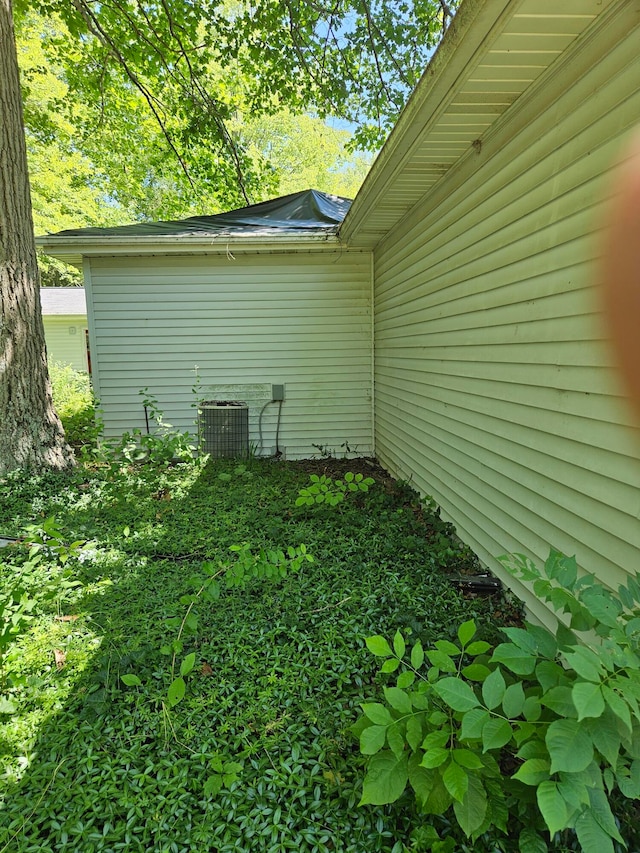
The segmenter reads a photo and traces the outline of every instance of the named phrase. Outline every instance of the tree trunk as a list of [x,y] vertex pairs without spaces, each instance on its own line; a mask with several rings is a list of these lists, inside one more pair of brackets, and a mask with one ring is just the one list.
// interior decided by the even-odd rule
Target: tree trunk
[[16,468],[53,469],[63,470],[74,464],[73,453],[66,442],[62,426],[53,406],[40,304],[38,274],[31,213],[31,203],[27,167],[20,85],[12,17],[11,0],[0,0],[0,476]]

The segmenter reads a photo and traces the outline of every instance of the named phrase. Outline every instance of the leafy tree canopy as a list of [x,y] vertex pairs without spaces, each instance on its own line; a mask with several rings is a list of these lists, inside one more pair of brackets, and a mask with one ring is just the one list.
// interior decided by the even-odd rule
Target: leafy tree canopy
[[[442,0],[334,0],[330,3],[270,0],[252,4],[243,0],[110,0],[101,3],[94,0],[16,0],[15,15],[20,32],[29,31],[35,13],[64,25],[39,37],[50,63],[55,55],[56,77],[67,89],[50,88],[48,107],[27,101],[27,124],[41,142],[62,143],[66,167],[77,177],[77,183],[134,214],[173,216],[196,210],[214,211],[257,201],[288,185],[286,173],[280,180],[270,154],[283,155],[281,128],[302,113],[343,118],[355,127],[353,147],[377,149],[423,69],[429,53],[439,39],[456,5]],[[335,177],[363,166],[360,161],[350,167],[344,157],[344,141],[333,134],[332,146],[337,152]],[[292,129],[287,145],[308,140],[311,117]],[[88,182],[77,175],[89,164],[99,164]],[[264,143],[269,121],[279,134]],[[25,75],[27,89],[37,71]],[[331,133],[325,129],[321,149]]]

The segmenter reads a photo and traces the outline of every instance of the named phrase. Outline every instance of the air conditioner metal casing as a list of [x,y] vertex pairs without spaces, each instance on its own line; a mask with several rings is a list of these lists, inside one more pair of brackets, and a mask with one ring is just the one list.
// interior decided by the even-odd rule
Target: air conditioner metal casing
[[209,454],[213,458],[229,458],[247,456],[249,452],[249,409],[246,403],[239,401],[212,401],[199,402],[198,409],[198,428],[200,452]]

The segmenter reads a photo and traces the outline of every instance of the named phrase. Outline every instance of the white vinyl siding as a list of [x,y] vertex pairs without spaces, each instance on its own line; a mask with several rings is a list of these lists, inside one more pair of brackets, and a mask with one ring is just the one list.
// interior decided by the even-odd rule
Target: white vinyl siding
[[87,372],[88,368],[87,360],[86,339],[87,321],[86,317],[78,316],[50,315],[52,316],[43,316],[48,361],[71,365],[76,371]]
[[[93,308],[96,383],[108,434],[119,434],[134,427],[145,428],[140,389],[148,387],[168,420],[179,429],[192,429],[195,416],[192,389],[196,365],[202,387],[260,383],[285,384],[279,439],[288,459],[313,456],[315,443],[339,451],[344,442],[364,455],[372,453],[371,402],[372,351],[370,294],[371,270],[369,253],[328,250],[315,253],[279,255],[196,256],[90,259],[90,297]],[[274,403],[264,414],[264,450],[268,453],[274,442],[277,407]]]
[[[376,250],[374,268],[376,447],[381,463],[436,498],[465,541],[499,574],[496,556],[514,550],[543,561],[551,545],[577,556],[580,564],[614,587],[638,567],[640,540],[640,434],[634,428],[609,357],[594,291],[594,268],[610,170],[628,130],[640,121],[639,31],[636,4],[623,4],[606,25],[589,33],[587,50],[579,43],[516,104]],[[515,587],[541,619],[544,613],[530,593]]]

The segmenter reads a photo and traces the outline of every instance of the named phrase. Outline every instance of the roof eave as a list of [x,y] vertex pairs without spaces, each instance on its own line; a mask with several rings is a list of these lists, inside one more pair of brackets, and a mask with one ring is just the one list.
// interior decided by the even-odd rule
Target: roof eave
[[36,245],[47,254],[74,265],[82,266],[82,258],[128,256],[206,254],[231,256],[243,253],[282,253],[314,251],[341,246],[341,241],[336,233],[317,233],[253,236],[230,235],[210,236],[187,235],[158,237],[141,236],[63,237],[48,235],[36,237]]
[[513,0],[464,0],[415,89],[401,113],[397,122],[375,161],[344,219],[338,233],[344,243],[349,245],[356,239],[359,227],[366,221],[370,207],[392,182],[417,139],[422,135],[431,118],[445,100],[469,62],[497,22],[513,4]]

